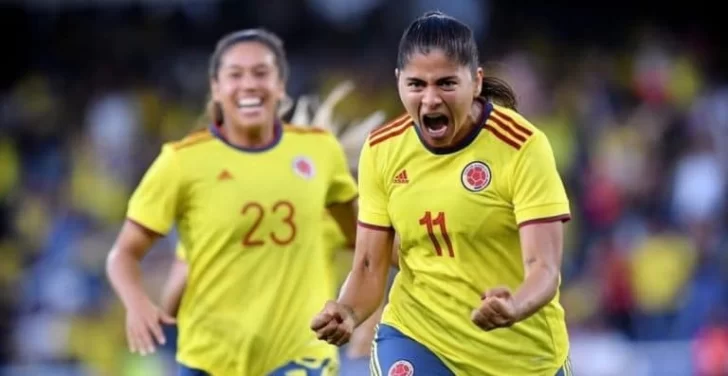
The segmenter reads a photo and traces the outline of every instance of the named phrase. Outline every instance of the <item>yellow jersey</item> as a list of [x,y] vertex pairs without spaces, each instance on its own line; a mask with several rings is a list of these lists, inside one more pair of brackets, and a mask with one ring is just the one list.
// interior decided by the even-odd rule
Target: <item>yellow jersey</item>
[[240,148],[227,143],[216,126],[194,133],[179,142],[166,143],[131,198],[128,209],[128,218],[159,234],[165,234],[176,224],[183,256],[189,265],[189,274],[178,317],[179,334],[177,360],[186,366],[203,370],[216,376],[235,375],[264,375],[290,361],[328,358],[338,363],[336,348],[318,340],[309,328],[310,320],[333,294],[328,256],[322,240],[323,222],[322,211],[328,205],[353,200],[357,193],[356,184],[348,169],[343,151],[333,134],[319,129],[284,126],[277,123],[274,142],[265,148],[253,149]]
[[327,251],[327,259],[330,261],[329,266],[329,274],[331,275],[334,294],[330,299],[335,299],[339,288],[343,283],[351,268],[351,264],[353,260],[353,245],[348,243],[345,235],[338,224],[338,223],[327,210],[324,214],[324,229],[322,234],[325,247]]
[[[333,284],[333,295],[329,298],[333,299],[336,298],[336,292],[347,276],[350,269],[352,257],[345,257],[351,260],[342,262],[339,257],[339,252],[347,248],[352,248],[338,224],[338,223],[328,211],[324,211],[323,230],[322,234],[323,238],[322,243],[326,252],[325,255],[326,259],[330,261],[327,273],[331,275],[331,281]],[[175,254],[176,258],[186,262],[186,255],[183,247],[181,243],[177,243],[175,250]],[[348,253],[353,255],[353,251]]]
[[484,110],[478,126],[457,146],[437,149],[427,146],[422,140],[412,118],[406,115],[371,133],[362,150],[359,167],[359,220],[361,226],[395,230],[401,241],[399,258],[400,270],[392,286],[382,322],[394,327],[430,349],[457,375],[554,375],[566,360],[569,346],[563,311],[557,295],[550,303],[531,317],[509,328],[485,332],[471,322],[471,312],[481,304],[481,294],[490,288],[505,285],[515,291],[525,278],[519,236],[519,226],[536,221],[567,220],[570,214],[569,204],[547,137],[515,111],[484,102]]

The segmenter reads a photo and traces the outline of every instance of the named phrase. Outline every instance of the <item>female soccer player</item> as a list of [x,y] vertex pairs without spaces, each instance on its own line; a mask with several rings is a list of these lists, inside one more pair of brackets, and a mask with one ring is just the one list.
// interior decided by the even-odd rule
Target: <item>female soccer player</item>
[[558,301],[563,223],[570,216],[569,205],[547,137],[515,111],[514,93],[503,82],[483,77],[472,32],[465,24],[436,11],[415,20],[404,33],[400,43],[396,75],[399,93],[407,114],[371,133],[361,152],[359,168],[359,221],[353,270],[338,302],[328,302],[310,324],[319,338],[338,345],[347,341],[353,329],[375,310],[383,295],[394,229],[401,238],[399,269],[373,345],[371,368],[374,375],[412,375],[417,369],[428,375],[568,375],[568,339],[563,310]]
[[177,358],[183,375],[280,375],[305,372],[325,372],[337,367],[336,348],[318,341],[308,328],[308,320],[332,294],[324,248],[321,244],[322,210],[327,207],[347,235],[353,239],[356,218],[353,203],[356,193],[356,184],[348,170],[343,150],[331,133],[315,129],[301,129],[282,125],[276,116],[276,109],[283,97],[288,70],[282,43],[275,35],[264,30],[254,29],[231,33],[220,40],[210,60],[209,74],[214,124],[178,142],[165,144],[130,200],[126,221],[108,258],[107,271],[112,284],[127,310],[127,334],[131,351],[148,354],[165,341],[159,323],[172,320],[155,305],[141,288],[140,262],[154,240],[176,226],[189,268],[178,316],[179,337]]

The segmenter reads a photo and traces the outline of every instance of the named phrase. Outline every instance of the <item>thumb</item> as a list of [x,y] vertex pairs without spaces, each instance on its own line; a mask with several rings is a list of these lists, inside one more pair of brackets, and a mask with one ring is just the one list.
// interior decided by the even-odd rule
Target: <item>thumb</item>
[[482,299],[485,299],[495,297],[506,298],[510,298],[511,294],[511,292],[509,288],[504,286],[499,286],[488,290],[483,294]]
[[332,319],[341,324],[344,320],[345,314],[346,313],[338,303],[334,301],[328,301],[323,311],[331,315]]
[[327,301],[325,305],[322,313],[325,313],[331,316],[335,317],[340,315],[340,310],[338,304],[334,301],[330,300],[328,301]]
[[332,301],[328,301],[323,308],[313,319],[310,325],[312,330],[318,330],[322,328],[328,324],[333,318],[337,311],[335,307],[336,305]]
[[165,324],[176,324],[176,319],[170,315],[165,312],[161,310],[160,311],[160,321]]

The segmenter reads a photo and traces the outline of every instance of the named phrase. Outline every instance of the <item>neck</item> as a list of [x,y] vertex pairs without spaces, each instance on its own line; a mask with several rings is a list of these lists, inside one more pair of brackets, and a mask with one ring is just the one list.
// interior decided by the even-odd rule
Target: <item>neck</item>
[[465,121],[466,123],[459,129],[457,134],[454,136],[450,146],[458,145],[462,141],[470,134],[473,128],[480,125],[479,123],[484,110],[483,103],[479,100],[475,99],[473,102],[470,113]]
[[273,143],[276,135],[276,128],[275,123],[271,126],[266,126],[244,129],[227,124],[223,124],[219,129],[221,134],[229,144],[242,148],[263,148]]

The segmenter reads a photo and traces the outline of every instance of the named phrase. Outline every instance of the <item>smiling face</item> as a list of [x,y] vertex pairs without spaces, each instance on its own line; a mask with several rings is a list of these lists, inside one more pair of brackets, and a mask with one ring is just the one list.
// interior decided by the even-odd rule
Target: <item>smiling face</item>
[[221,105],[226,126],[247,130],[255,128],[272,127],[275,121],[277,105],[283,98],[285,94],[285,83],[282,78],[276,63],[276,57],[273,51],[263,44],[255,41],[243,41],[232,46],[222,55],[216,76],[212,78],[210,83],[213,100]]
[[479,94],[483,72],[479,67],[474,76],[469,67],[449,58],[442,49],[434,48],[425,53],[419,52],[412,54],[407,63],[402,69],[397,71],[399,95],[403,104],[410,116],[417,121],[420,132],[427,143],[434,147],[445,147],[454,145],[468,130],[473,121],[471,116],[474,98]]

